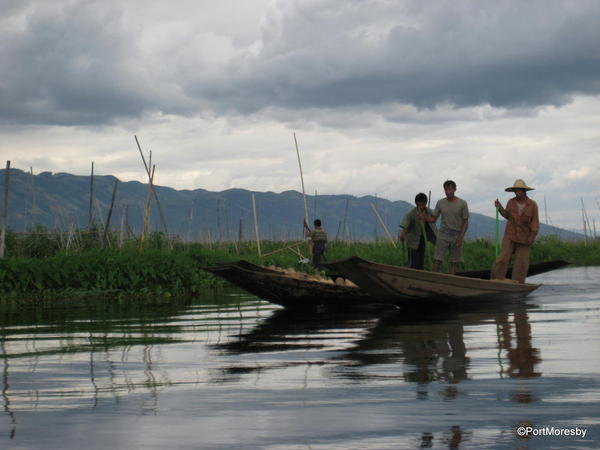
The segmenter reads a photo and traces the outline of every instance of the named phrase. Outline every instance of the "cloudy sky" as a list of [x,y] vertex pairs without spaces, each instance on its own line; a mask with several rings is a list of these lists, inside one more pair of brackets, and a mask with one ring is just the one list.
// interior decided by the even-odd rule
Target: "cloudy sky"
[[236,187],[260,191],[301,190],[293,134],[298,136],[307,193],[369,195],[410,201],[418,191],[433,191],[434,200],[443,195],[441,184],[448,177],[458,183],[458,195],[468,200],[472,211],[494,216],[493,199],[509,199],[503,189],[519,177],[537,188],[533,193],[545,221],[544,199],[553,225],[581,229],[581,198],[592,221],[597,216],[600,229],[600,4],[597,0],[544,1],[256,0],[51,0],[0,0],[0,157],[25,170],[88,174],[93,160],[97,174],[113,174],[123,180],[144,180],[144,172],[133,136],[137,135],[145,151],[152,150],[157,184],[178,188],[220,190]]

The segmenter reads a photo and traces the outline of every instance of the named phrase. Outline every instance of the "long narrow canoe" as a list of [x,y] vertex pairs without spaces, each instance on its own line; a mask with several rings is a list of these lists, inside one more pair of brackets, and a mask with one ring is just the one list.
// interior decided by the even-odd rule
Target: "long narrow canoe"
[[[407,296],[390,295],[386,292],[372,295],[363,288],[341,283],[339,277],[347,276],[341,273],[339,263],[347,260],[334,261],[328,264],[330,272],[339,274],[331,278],[338,278],[335,282],[321,278],[313,277],[300,273],[291,274],[281,269],[272,269],[241,260],[214,265],[204,269],[261,298],[286,307],[299,308],[311,308],[317,306],[344,307],[351,307],[385,303],[400,304],[406,304]],[[530,266],[529,275],[541,273],[568,265],[565,261],[551,261]],[[469,277],[489,277],[489,270],[462,272],[460,278]],[[432,273],[407,269],[411,273],[415,272]],[[408,299],[413,299],[412,294]],[[351,277],[347,279],[354,281]]]
[[299,308],[310,308],[323,305],[335,307],[342,306],[359,306],[372,303],[377,303],[369,294],[351,285],[340,285],[331,280],[325,280],[299,273],[291,274],[282,270],[275,270],[253,264],[247,261],[242,260],[237,262],[224,263],[204,268],[209,272],[226,280],[258,297],[281,306]]
[[539,287],[539,284],[523,284],[515,283],[509,280],[504,281],[476,278],[432,272],[372,262],[358,257],[355,256],[323,264],[326,268],[340,274],[355,283],[360,288],[377,298],[384,298],[398,304],[410,304],[410,300],[452,300],[482,298],[506,298],[523,297]]

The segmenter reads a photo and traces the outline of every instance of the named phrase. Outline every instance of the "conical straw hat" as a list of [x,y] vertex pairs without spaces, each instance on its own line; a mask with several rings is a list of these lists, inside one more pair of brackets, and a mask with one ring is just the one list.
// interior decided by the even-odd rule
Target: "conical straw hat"
[[524,180],[520,179],[516,179],[518,180],[515,180],[514,185],[505,189],[506,192],[513,192],[517,189],[523,189],[527,191],[530,190],[534,190],[534,188],[527,186],[527,185]]

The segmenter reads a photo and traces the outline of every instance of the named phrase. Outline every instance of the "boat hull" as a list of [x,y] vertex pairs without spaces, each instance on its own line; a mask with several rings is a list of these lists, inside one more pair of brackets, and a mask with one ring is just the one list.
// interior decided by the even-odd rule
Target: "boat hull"
[[496,298],[516,298],[525,296],[540,286],[536,284],[520,284],[508,281],[489,280],[425,271],[371,262],[358,257],[352,257],[324,264],[328,269],[340,274],[353,282],[360,288],[377,298],[383,298],[398,304],[404,304],[426,300],[433,301],[456,301],[469,299]]
[[291,308],[311,308],[324,305],[334,307],[349,307],[375,303],[375,299],[365,292],[357,287],[340,285],[330,282],[319,281],[311,279],[306,275],[300,274],[293,277],[283,271],[273,270],[244,261],[238,261],[204,268],[208,271],[222,278],[260,298],[279,305]]

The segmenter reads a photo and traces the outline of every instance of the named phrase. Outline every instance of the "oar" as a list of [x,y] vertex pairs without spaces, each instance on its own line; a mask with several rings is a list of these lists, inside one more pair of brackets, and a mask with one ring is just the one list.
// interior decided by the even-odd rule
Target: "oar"
[[496,208],[495,237],[495,254],[496,258],[498,257],[499,253],[499,208]]

